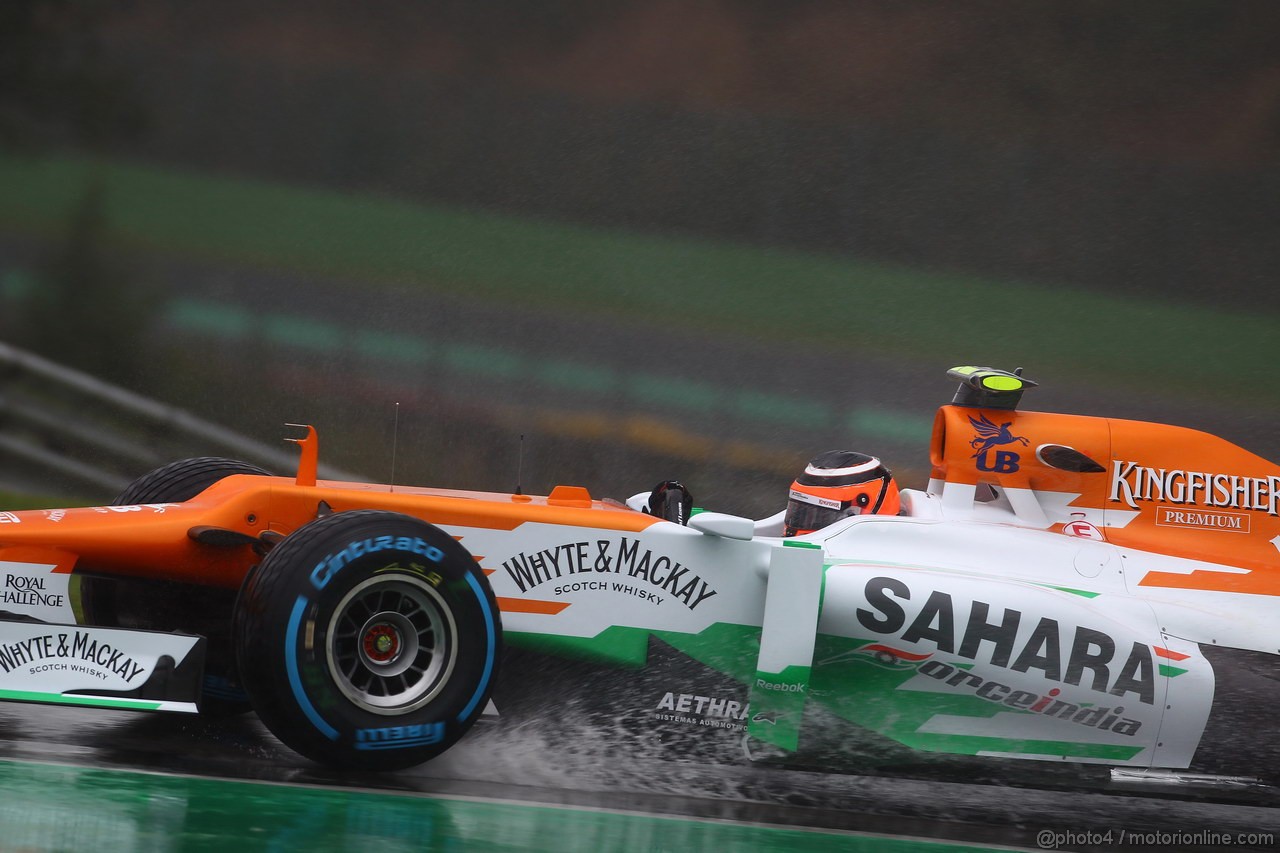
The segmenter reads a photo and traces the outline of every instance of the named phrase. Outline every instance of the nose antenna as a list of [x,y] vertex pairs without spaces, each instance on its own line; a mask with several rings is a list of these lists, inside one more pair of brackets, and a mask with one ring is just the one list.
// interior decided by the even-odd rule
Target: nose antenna
[[394,492],[394,487],[396,470],[398,439],[398,423],[400,407],[399,401],[394,403],[393,426],[393,434],[391,454],[391,464],[389,482],[389,491]]
[[513,494],[518,495],[522,495],[522,476],[525,434],[521,433],[519,437],[518,454],[518,460],[516,484]]

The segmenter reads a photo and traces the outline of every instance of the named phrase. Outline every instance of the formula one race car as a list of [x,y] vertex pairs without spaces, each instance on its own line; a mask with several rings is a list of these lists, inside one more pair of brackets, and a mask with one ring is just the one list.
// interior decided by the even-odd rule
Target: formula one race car
[[[642,728],[658,741],[733,739],[760,754],[834,767],[841,756],[879,767],[946,761],[1005,766],[1021,760],[1274,778],[1278,738],[1269,711],[1280,699],[1280,468],[1213,436],[1173,426],[1015,410],[1029,379],[1003,371],[965,366],[951,371],[961,389],[935,416],[927,490],[904,490],[899,515],[853,515],[810,534],[782,537],[781,515],[762,521],[694,510],[675,500],[600,501],[580,487],[558,486],[544,497],[316,481],[317,437],[308,427],[296,477],[276,477],[242,463],[212,457],[178,462],[140,478],[113,506],[0,514],[0,697],[14,700],[191,712],[254,709],[279,740],[313,760],[344,767],[390,769],[410,766],[444,752],[490,707],[570,715],[547,704],[577,690],[610,708],[614,729]],[[521,706],[524,687],[544,695]]]

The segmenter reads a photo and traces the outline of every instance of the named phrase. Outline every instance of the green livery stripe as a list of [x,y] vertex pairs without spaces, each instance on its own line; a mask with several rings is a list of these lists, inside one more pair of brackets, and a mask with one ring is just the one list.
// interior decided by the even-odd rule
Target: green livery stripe
[[653,630],[619,626],[613,626],[592,637],[573,637],[527,632],[506,632],[503,637],[513,646],[549,654],[561,655],[592,661],[637,667],[642,666],[647,662],[650,635],[665,642],[687,655],[746,684],[750,684],[754,675],[761,628],[718,622],[697,634]]
[[1185,673],[1189,670],[1165,664],[1159,664],[1158,667],[1160,674],[1171,678]]
[[160,702],[111,697],[95,697],[77,696],[43,692],[0,689],[0,700],[109,708],[119,708],[154,711],[162,707]]
[[[1128,760],[1144,749],[1139,746],[1082,743],[1068,740],[1020,739],[929,731],[930,723],[939,718],[965,718],[978,722],[1015,709],[985,700],[969,692],[906,689],[906,685],[917,676],[917,666],[885,661],[884,657],[866,653],[869,641],[819,635],[812,681],[810,701],[855,724],[875,732],[914,750],[971,755],[983,752],[1118,760]],[[972,662],[964,666],[949,664],[959,669],[970,669]],[[1076,703],[1083,709],[1087,703]]]
[[652,632],[654,636],[694,659],[747,685],[751,684],[756,672],[761,633],[761,627],[721,623],[717,623],[697,634],[659,631]]
[[1069,593],[1089,599],[1096,598],[1100,593],[1068,587],[1049,584],[1037,584],[1041,586]]
[[510,645],[543,653],[569,657],[577,659],[630,667],[641,667],[647,662],[649,630],[614,626],[593,637],[569,637],[547,634],[516,632],[504,632],[504,639]]
[[[948,692],[924,692],[901,689],[916,673],[915,667],[897,668],[884,667],[865,657],[851,658],[823,664],[831,657],[824,653],[828,638],[820,637],[819,651],[815,658],[815,670],[810,689],[810,702],[827,710],[846,720],[914,750],[944,753],[956,751],[968,754],[967,743],[950,735],[920,731],[937,717],[969,718],[978,721],[988,719],[1008,709],[970,695]],[[1011,741],[984,740],[976,749],[991,751],[1011,751]]]
[[[788,749],[797,749],[787,726],[777,724],[793,715],[798,726],[806,699],[843,719],[916,751],[973,755],[984,752],[1102,760],[1129,761],[1143,749],[1139,746],[1096,744],[1067,741],[1005,738],[921,731],[935,717],[989,718],[1012,709],[965,693],[906,690],[901,687],[917,674],[915,665],[887,664],[862,650],[875,641],[818,635],[812,668],[790,667],[778,674],[756,673],[761,628],[720,622],[695,635],[612,626],[593,638],[570,638],[532,634],[509,634],[513,645],[600,662],[637,667],[646,663],[650,635],[750,688],[751,718],[762,713],[774,722],[750,722],[749,734]],[[756,684],[757,677],[773,683],[809,683],[804,693],[760,689]],[[1161,672],[1170,677],[1187,671],[1161,664]],[[949,665],[965,671],[973,666],[972,662],[957,662]],[[1094,707],[1092,702],[1078,702],[1080,708]]]

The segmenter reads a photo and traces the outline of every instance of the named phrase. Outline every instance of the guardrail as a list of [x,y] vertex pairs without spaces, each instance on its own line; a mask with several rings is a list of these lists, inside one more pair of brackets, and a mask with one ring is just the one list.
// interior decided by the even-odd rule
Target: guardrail
[[[298,461],[295,453],[257,441],[173,407],[116,386],[8,344],[0,343],[0,489],[57,497],[109,500],[140,474],[174,460],[191,456],[226,455],[282,473],[294,471]],[[319,471],[321,478],[359,480],[359,476],[322,464]]]

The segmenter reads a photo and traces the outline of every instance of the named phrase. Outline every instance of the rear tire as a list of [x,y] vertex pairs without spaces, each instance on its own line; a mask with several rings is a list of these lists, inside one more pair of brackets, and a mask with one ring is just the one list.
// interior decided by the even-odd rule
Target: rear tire
[[444,752],[465,733],[484,710],[497,672],[502,632],[496,600],[475,560],[454,538],[428,523],[399,513],[365,510],[328,515],[304,526],[271,551],[248,580],[237,605],[236,648],[241,678],[262,721],[282,742],[308,758],[339,768],[393,770],[414,766]]

